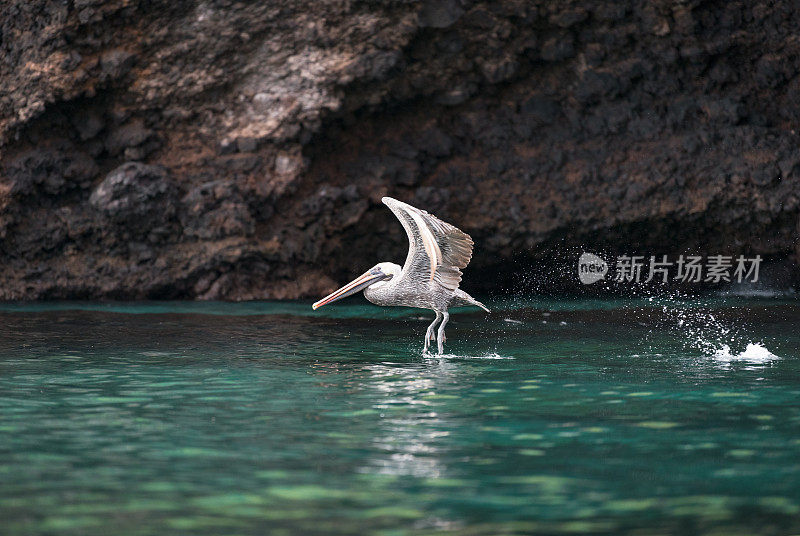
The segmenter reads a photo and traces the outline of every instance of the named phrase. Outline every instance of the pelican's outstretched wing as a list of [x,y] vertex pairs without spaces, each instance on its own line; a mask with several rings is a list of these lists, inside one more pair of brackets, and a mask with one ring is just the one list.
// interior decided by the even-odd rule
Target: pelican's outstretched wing
[[403,276],[412,278],[419,282],[433,281],[450,290],[457,289],[461,280],[461,269],[467,266],[472,256],[473,242],[469,235],[423,210],[389,197],[383,197],[381,201],[389,207],[405,228],[409,241],[409,251],[403,269]]

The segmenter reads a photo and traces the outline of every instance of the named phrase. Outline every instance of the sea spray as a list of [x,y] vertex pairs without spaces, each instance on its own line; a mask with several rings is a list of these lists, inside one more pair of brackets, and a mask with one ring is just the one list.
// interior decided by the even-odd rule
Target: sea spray
[[712,357],[717,361],[721,363],[726,363],[741,362],[753,364],[765,364],[781,358],[771,352],[764,345],[757,343],[748,343],[744,351],[737,354],[732,353],[728,345],[723,344],[721,348],[716,351]]
[[[647,301],[660,309],[668,328],[672,329],[679,337],[687,351],[694,352],[698,351],[705,357],[709,357],[721,363],[744,362],[759,364],[764,364],[780,358],[768,350],[763,341],[753,341],[753,334],[747,329],[747,325],[743,319],[737,323],[720,318],[720,313],[712,311],[702,298],[686,296],[676,289],[648,296]],[[731,349],[744,348],[739,353]]]

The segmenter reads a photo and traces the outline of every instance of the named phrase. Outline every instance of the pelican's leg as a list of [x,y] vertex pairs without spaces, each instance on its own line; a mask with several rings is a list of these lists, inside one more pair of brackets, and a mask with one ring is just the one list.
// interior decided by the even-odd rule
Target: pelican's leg
[[443,319],[438,329],[438,353],[441,354],[443,353],[443,344],[446,339],[444,331],[445,326],[449,320],[449,314],[446,310],[442,313]]
[[430,341],[435,340],[435,327],[442,317],[442,314],[436,310],[436,316],[434,320],[427,329],[426,333],[424,346],[423,353],[426,353],[428,350]]

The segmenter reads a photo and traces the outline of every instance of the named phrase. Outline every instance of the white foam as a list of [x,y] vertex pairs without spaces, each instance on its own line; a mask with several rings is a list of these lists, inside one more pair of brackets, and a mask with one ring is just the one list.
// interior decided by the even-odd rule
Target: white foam
[[748,343],[744,351],[737,354],[732,353],[730,347],[724,344],[711,356],[717,361],[726,363],[737,362],[743,362],[757,364],[764,364],[781,358],[774,354],[761,344],[757,343]]
[[476,359],[499,360],[504,360],[515,359],[512,357],[502,356],[496,353],[491,353],[483,355],[477,356],[471,356],[451,354],[433,354],[427,353],[423,355],[430,358],[449,359]]

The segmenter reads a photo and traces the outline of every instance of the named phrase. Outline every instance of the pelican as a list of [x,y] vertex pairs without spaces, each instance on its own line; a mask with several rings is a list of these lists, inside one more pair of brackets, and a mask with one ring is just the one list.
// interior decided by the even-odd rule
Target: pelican
[[409,241],[409,250],[403,267],[391,262],[381,262],[351,282],[313,304],[313,310],[363,290],[368,301],[381,306],[405,306],[432,310],[437,315],[427,329],[423,352],[427,352],[431,341],[436,340],[439,354],[443,354],[443,345],[446,339],[444,329],[449,320],[448,308],[459,306],[477,306],[489,313],[489,308],[458,288],[462,277],[461,269],[467,266],[472,256],[473,242],[469,235],[423,210],[389,197],[383,197],[382,202],[388,206],[404,227]]

